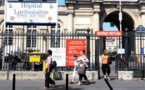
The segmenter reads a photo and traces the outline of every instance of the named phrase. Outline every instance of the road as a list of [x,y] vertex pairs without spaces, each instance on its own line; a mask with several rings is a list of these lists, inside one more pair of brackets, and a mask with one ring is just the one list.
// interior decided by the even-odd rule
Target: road
[[[145,81],[136,81],[138,80],[130,81],[124,81],[112,80],[114,81],[109,81],[111,85],[113,88],[113,90],[145,90]],[[16,90],[43,90],[44,82],[43,80],[22,80],[24,81],[17,80],[16,83]],[[107,85],[103,79],[99,80],[97,80],[96,79],[95,84],[87,85],[83,85],[79,86],[75,85],[78,83],[74,84],[69,84],[69,90],[110,90]],[[0,90],[12,90],[12,81],[1,80],[0,83]],[[51,90],[65,90],[65,81],[56,81],[56,85],[57,84],[55,88],[53,89],[48,89]]]
[[[145,90],[145,81],[136,80],[128,81],[121,81],[117,80],[114,78],[114,80],[110,81],[109,82],[113,88],[113,90]],[[44,80],[17,80],[16,83],[16,90],[44,90],[43,88],[44,84]],[[85,85],[77,86],[77,82],[76,84],[69,84],[69,90],[110,90],[106,83],[103,79],[101,79],[99,80],[91,81],[96,83],[95,84],[87,85]],[[12,90],[12,81],[8,80],[0,80],[0,90]],[[61,81],[63,80],[59,81],[56,81],[56,87],[53,89],[52,88],[48,90],[66,90],[65,89],[65,81]],[[113,62],[110,67],[111,67],[112,73],[111,72],[111,77],[115,77],[116,77],[115,70],[115,62]],[[102,75],[102,70],[101,72],[101,77]]]

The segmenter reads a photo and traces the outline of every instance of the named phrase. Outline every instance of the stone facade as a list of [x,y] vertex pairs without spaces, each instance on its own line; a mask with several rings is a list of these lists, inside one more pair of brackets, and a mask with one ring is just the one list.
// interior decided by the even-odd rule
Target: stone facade
[[[118,6],[119,2],[103,0],[66,0],[66,5],[64,6],[59,6],[58,11],[58,23],[60,26],[60,30],[62,31],[66,31],[73,32],[76,30],[85,30],[89,28],[91,29],[91,32],[94,32],[98,30],[102,30],[103,23],[106,19],[106,22],[114,22],[117,26],[119,25],[118,18],[118,14],[114,13],[119,11]],[[129,28],[129,30],[135,30],[138,25],[142,25],[145,26],[145,1],[140,0],[140,2],[123,2],[123,7],[122,12],[123,10],[123,17],[124,19],[123,24],[124,22],[123,30],[125,30],[125,28]],[[3,28],[4,14],[4,7],[3,4],[0,8],[0,30],[1,32]],[[23,26],[15,26],[13,27],[14,31],[19,31],[24,29],[24,32],[26,32],[27,28],[27,26],[21,27]],[[38,32],[42,30],[49,31],[50,31],[51,28],[46,26],[37,26]],[[109,18],[112,13],[113,16],[109,20]],[[91,44],[95,44],[95,42],[91,42]],[[139,53],[140,51],[138,50],[137,52]],[[25,40],[24,43],[26,43]],[[93,48],[95,47],[90,47]]]
[[[89,28],[93,30],[92,31],[100,30],[102,27],[102,23],[103,23],[105,18],[110,14],[114,12],[120,10],[116,7],[118,6],[118,2],[111,3],[109,2],[103,2],[103,0],[71,0],[66,0],[66,5],[64,6],[59,6],[58,11],[58,23],[60,24],[61,28],[61,30],[70,31],[74,31],[77,29],[85,29]],[[145,7],[142,0],[142,4],[141,2],[139,3],[136,2],[132,3],[123,3],[123,10],[122,8],[123,13],[126,13],[133,19],[134,23],[134,30],[138,25],[142,24],[143,26],[145,22],[144,23],[145,13],[144,15],[145,9],[144,11]],[[1,6],[0,9],[0,21],[1,29],[2,31],[4,16],[4,6]],[[47,27],[43,26],[39,26],[39,29],[48,29]],[[19,26],[17,26],[14,28],[24,28]],[[108,0],[104,0],[106,1]]]

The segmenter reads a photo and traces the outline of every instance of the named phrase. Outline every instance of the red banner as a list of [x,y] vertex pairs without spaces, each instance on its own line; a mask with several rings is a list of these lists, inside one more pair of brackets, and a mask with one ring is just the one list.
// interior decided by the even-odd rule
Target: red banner
[[96,31],[96,36],[99,37],[122,37],[122,31]]
[[74,62],[75,58],[74,57],[73,58],[74,54],[78,54],[79,57],[80,53],[80,50],[86,50],[86,40],[84,39],[69,39],[67,40],[66,41],[66,66],[69,67],[74,66]]

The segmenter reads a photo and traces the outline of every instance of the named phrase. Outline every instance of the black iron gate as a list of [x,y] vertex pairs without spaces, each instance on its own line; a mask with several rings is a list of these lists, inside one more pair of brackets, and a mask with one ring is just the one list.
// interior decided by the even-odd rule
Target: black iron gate
[[[116,54],[115,57],[115,72],[125,70],[126,71],[133,71],[134,73],[134,77],[137,78],[144,78],[145,76],[145,55],[143,52],[141,55],[141,51],[139,49],[143,48],[144,46],[145,48],[145,41],[144,43],[145,37],[145,35],[140,35],[133,31],[129,31],[131,32],[123,32],[123,36],[121,37],[122,41],[122,48],[126,49],[125,50],[125,54],[122,55],[122,58],[120,54]],[[105,46],[106,48],[105,41],[106,43],[105,38],[107,37],[101,37],[95,40],[95,59],[96,61],[95,66],[96,66],[95,68],[98,72],[99,79],[100,77],[100,62],[99,62],[101,54],[102,54],[104,49],[106,49]],[[117,42],[120,42],[120,39],[118,39]],[[119,45],[120,47],[120,44]]]

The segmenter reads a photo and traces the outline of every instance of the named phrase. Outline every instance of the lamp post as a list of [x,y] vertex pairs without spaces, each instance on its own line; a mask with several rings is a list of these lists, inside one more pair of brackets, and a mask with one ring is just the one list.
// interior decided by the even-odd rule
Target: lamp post
[[[120,27],[120,31],[122,31],[122,4],[121,0],[119,0],[119,15]],[[122,42],[120,45],[120,49],[122,49]],[[122,55],[121,53],[121,57],[122,59]]]
[[55,49],[57,46],[57,39],[58,27],[58,0],[56,0],[57,6],[57,15],[56,19],[57,21],[56,20],[55,32]]
[[2,55],[2,70],[4,70],[5,56],[5,36],[4,36],[6,28],[6,15],[7,17],[6,13],[7,1],[8,0],[5,0],[4,11],[4,24],[2,32],[2,48],[3,46]]
[[88,27],[87,32],[87,37],[86,35],[87,41],[87,57],[89,60],[89,64],[88,62],[89,71],[90,69],[90,36],[89,32],[90,34],[90,29]]

